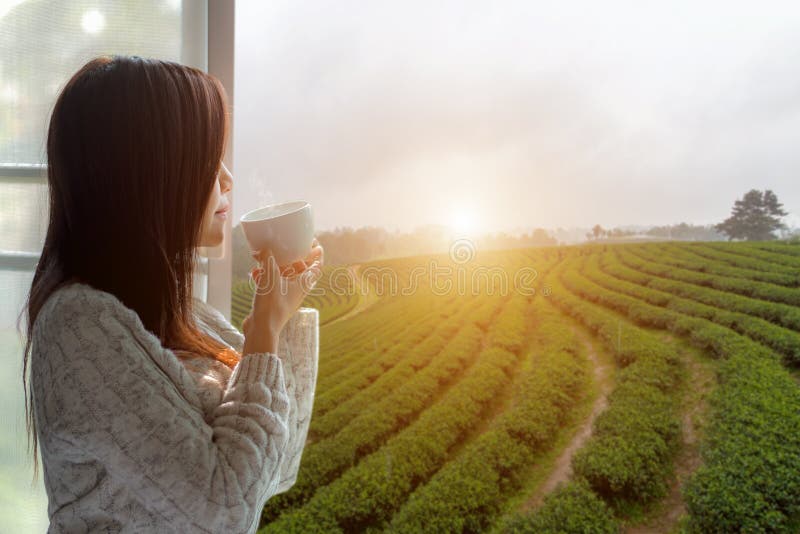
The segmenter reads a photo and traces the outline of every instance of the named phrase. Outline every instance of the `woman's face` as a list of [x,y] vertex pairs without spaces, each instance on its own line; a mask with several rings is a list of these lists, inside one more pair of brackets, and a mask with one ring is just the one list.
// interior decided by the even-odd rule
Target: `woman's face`
[[224,230],[227,217],[231,216],[230,206],[231,202],[229,193],[233,187],[232,175],[221,161],[220,166],[205,212],[201,234],[201,239],[199,246],[213,247],[222,243],[224,238]]

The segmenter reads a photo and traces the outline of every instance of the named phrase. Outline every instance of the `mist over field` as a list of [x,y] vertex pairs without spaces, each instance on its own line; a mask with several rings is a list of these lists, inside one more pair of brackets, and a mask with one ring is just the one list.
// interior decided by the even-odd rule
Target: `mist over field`
[[[49,523],[48,510],[79,521],[82,497],[94,495],[120,467],[101,464],[90,433],[72,432],[59,445],[72,445],[65,477],[42,477],[29,486],[29,455],[24,453],[22,339],[14,327],[36,277],[49,276],[33,301],[68,279],[76,264],[89,264],[68,248],[103,252],[103,242],[82,247],[47,209],[95,188],[122,201],[150,189],[115,172],[76,172],[71,194],[64,174],[45,170],[44,135],[53,103],[65,81],[92,55],[121,53],[204,64],[219,77],[232,98],[233,148],[223,158],[233,173],[232,212],[195,234],[204,245],[178,238],[186,212],[155,194],[150,208],[131,210],[139,222],[158,222],[150,238],[119,241],[140,251],[137,272],[159,273],[165,290],[144,293],[141,276],[119,276],[119,260],[110,269],[87,269],[86,304],[36,340],[57,343],[57,364],[79,363],[91,351],[104,350],[109,359],[141,346],[123,384],[157,381],[151,392],[179,390],[166,411],[166,397],[125,401],[126,417],[115,417],[104,438],[141,422],[145,467],[172,460],[187,470],[173,485],[186,495],[204,474],[215,473],[186,510],[164,508],[163,519],[190,522],[192,510],[205,510],[204,519],[237,519],[245,512],[258,533],[727,534],[733,532],[800,533],[800,2],[676,1],[0,0],[0,398],[10,423],[0,432],[0,532],[43,532]],[[277,202],[306,199],[314,208],[314,238],[324,247],[324,264],[313,288],[303,261],[281,266],[280,290],[293,286],[294,312],[262,276],[239,219],[245,211]],[[166,311],[192,312],[201,330],[230,350],[174,355]],[[90,328],[96,312],[87,304],[99,287],[124,298],[127,316],[162,320],[140,322],[103,339],[104,328]],[[177,428],[174,413],[204,412],[194,435],[181,442],[208,461],[182,462],[181,450],[160,452],[156,440]],[[281,221],[266,245],[271,249],[306,247],[311,231],[304,206]],[[114,378],[78,372],[65,385],[99,400],[123,394]],[[232,504],[232,517],[208,518],[207,489]],[[179,247],[218,252],[181,271]],[[164,492],[158,476],[140,477],[133,491]],[[87,514],[86,527],[115,522],[97,513]],[[100,163],[87,154],[72,154],[71,165]],[[113,121],[115,134],[131,135],[128,121]],[[159,341],[163,347],[153,363],[146,355]],[[123,513],[143,514],[141,506],[117,506]],[[117,216],[99,218],[112,233]],[[87,489],[86,466],[99,469]],[[140,114],[165,128],[158,113]],[[45,491],[61,491],[56,508]],[[164,177],[171,191],[187,185]],[[141,149],[137,143],[121,143],[118,150]]]
[[236,16],[242,52],[237,67],[236,179],[243,184],[234,200],[236,217],[260,203],[304,197],[315,206],[319,229],[376,225],[406,231],[423,224],[454,224],[466,220],[481,231],[526,230],[534,228],[716,223],[725,218],[733,201],[751,188],[774,190],[788,208],[790,225],[800,226],[799,152],[796,148],[800,126],[800,8],[796,2],[671,2],[659,5],[637,2],[445,2],[434,3],[245,2]]

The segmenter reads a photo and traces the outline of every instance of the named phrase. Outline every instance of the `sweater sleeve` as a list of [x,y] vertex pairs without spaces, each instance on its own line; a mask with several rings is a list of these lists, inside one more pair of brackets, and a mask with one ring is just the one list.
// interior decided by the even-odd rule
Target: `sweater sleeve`
[[[285,456],[280,468],[280,480],[276,493],[282,493],[290,489],[296,481],[302,456],[310,424],[313,406],[318,368],[319,348],[319,311],[313,308],[301,307],[290,318],[279,336],[278,354],[282,362],[290,406],[288,418],[289,437]],[[196,303],[196,310],[201,318],[220,338],[238,351],[242,350],[244,337],[219,311],[198,299]]]
[[35,334],[42,361],[32,360],[32,378],[45,401],[40,431],[52,436],[51,443],[63,442],[100,462],[111,476],[123,481],[142,505],[181,531],[254,533],[266,500],[275,494],[280,480],[280,468],[289,435],[287,424],[289,402],[281,360],[271,352],[246,354],[234,369],[219,405],[208,424],[153,359],[153,351],[165,350],[156,338],[142,326],[137,314],[113,298],[96,298],[81,294],[54,295],[55,301]]
[[280,336],[285,340],[279,344],[279,354],[284,365],[285,378],[291,407],[288,420],[289,434],[288,442],[281,466],[281,478],[276,493],[281,493],[290,489],[296,481],[311,419],[315,392],[319,354],[319,311],[313,308],[301,308],[289,319]]

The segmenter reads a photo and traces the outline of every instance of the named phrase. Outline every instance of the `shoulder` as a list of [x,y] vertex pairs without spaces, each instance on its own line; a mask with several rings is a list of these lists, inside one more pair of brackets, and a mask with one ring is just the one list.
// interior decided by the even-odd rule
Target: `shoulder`
[[51,293],[40,310],[34,325],[34,334],[38,331],[47,331],[51,332],[66,324],[74,327],[83,323],[106,324],[121,324],[133,328],[144,328],[137,313],[123,304],[114,294],[94,287],[84,283],[76,282],[60,287]]
[[[101,395],[102,385],[114,382],[115,376],[143,366],[142,350],[153,354],[158,348],[150,344],[144,335],[145,330],[135,311],[127,307],[113,294],[82,283],[72,283],[58,288],[50,294],[40,310],[33,327],[32,380],[39,385],[40,395],[45,392],[65,398],[80,390],[81,395],[88,393]],[[70,383],[68,388],[58,387],[63,383]]]
[[96,313],[101,312],[111,312],[117,314],[127,311],[136,316],[134,311],[123,304],[114,294],[80,282],[74,282],[56,289],[48,298],[39,312],[50,315],[55,313],[68,312]]
[[165,376],[177,385],[183,381],[181,373],[186,374],[180,363],[142,323],[137,313],[125,305],[113,294],[82,283],[75,283],[57,288],[44,303],[34,324],[32,370],[39,382],[50,385],[63,381],[70,382],[72,389],[79,388],[82,394],[103,395],[101,385],[117,383],[119,376],[139,376],[157,382]]

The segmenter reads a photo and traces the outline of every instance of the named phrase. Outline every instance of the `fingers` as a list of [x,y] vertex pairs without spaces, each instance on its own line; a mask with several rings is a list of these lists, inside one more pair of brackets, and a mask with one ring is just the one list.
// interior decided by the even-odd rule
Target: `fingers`
[[[256,267],[252,269],[251,274],[255,282],[254,309],[257,305],[256,295],[268,293],[275,289],[284,295],[292,293],[298,297],[302,298],[302,295],[309,294],[319,280],[322,276],[322,270],[320,262],[317,260],[308,265],[302,272],[288,276],[282,275],[276,266],[271,278],[268,274],[265,277],[266,270]],[[278,284],[280,287],[273,288],[273,284]],[[269,262],[274,264],[274,260]]]
[[310,267],[315,261],[319,261],[319,267],[322,267],[323,263],[324,250],[323,250],[322,246],[317,244],[311,250],[305,259],[296,261],[291,264],[281,268],[281,276],[290,277],[301,274]]
[[292,267],[295,273],[300,273],[304,271],[307,267],[307,263],[302,260],[298,260],[298,261],[292,263],[291,267]]
[[264,251],[262,250],[259,250],[255,251],[250,251],[251,257],[253,257],[253,259],[259,263],[263,262],[262,258]]
[[272,273],[273,276],[280,276],[280,269],[274,256],[270,249],[265,249],[262,257],[265,262],[267,266],[267,270]]
[[276,270],[272,267],[277,267],[272,251],[268,247],[258,251],[251,251],[251,257],[259,264],[255,269],[264,269],[268,263],[274,264],[269,270]]
[[304,293],[308,293],[316,284],[322,275],[321,265],[319,261],[314,261],[298,276],[295,277],[290,281]]
[[271,250],[267,248],[261,251],[255,252],[253,255],[260,264],[251,270],[251,275],[256,283],[256,289],[261,289],[269,287],[281,278],[281,272],[274,257]]
[[297,274],[299,274],[306,270],[307,266],[305,262],[301,260],[295,262],[280,269],[281,276],[290,278]]
[[309,264],[318,259],[322,257],[323,253],[323,249],[320,245],[316,245],[318,246],[313,247],[305,259],[306,263]]
[[[296,261],[284,266],[277,266],[277,275],[286,278],[292,278],[303,273],[314,263],[318,261],[318,267],[321,268],[324,262],[324,249],[314,237],[311,250],[305,259]],[[251,251],[251,257],[260,265],[251,270],[251,276],[254,271],[262,270],[270,258],[274,262],[274,258],[269,249],[264,249],[259,251]]]
[[324,248],[318,240],[317,238],[314,238],[312,245],[312,253],[318,253],[318,257],[320,264],[321,268],[324,264]]
[[318,244],[313,246],[311,250],[305,260],[306,265],[309,265],[315,261],[319,259],[321,267],[324,262],[324,248]]

